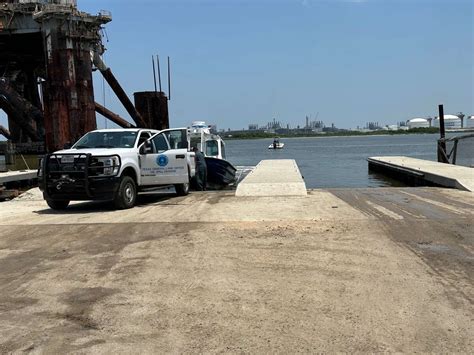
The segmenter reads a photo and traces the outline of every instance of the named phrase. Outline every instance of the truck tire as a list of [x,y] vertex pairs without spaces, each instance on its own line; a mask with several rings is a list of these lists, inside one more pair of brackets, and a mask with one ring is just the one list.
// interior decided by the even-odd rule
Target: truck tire
[[116,193],[113,201],[114,205],[117,209],[127,209],[131,208],[135,205],[137,194],[137,189],[135,181],[129,176],[122,176],[120,182],[119,187]]
[[187,183],[179,184],[174,185],[176,192],[178,196],[185,196],[189,194],[190,187],[190,183],[188,181]]
[[69,200],[57,200],[47,199],[46,201],[49,207],[54,210],[63,210],[67,208],[70,202]]

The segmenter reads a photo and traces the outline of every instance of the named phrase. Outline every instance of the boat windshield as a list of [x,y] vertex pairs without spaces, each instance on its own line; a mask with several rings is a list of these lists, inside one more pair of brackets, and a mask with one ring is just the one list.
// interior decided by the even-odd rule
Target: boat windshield
[[83,136],[78,142],[73,145],[72,149],[100,148],[130,148],[134,146],[138,133],[139,132],[133,131],[112,131],[104,132],[97,131],[93,132],[90,132]]
[[219,155],[218,146],[218,142],[215,140],[210,140],[206,141],[206,156],[217,156]]

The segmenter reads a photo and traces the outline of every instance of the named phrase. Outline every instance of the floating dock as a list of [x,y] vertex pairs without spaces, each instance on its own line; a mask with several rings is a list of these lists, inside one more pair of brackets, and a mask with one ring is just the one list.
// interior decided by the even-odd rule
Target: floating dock
[[469,167],[460,166],[419,159],[402,156],[384,156],[382,157],[368,157],[369,169],[386,174],[398,179],[408,181],[417,185],[428,185],[452,188],[474,192],[474,169]]
[[236,196],[307,196],[307,191],[306,186],[295,160],[287,159],[279,160],[262,160],[253,171],[248,174],[239,184],[236,191]]

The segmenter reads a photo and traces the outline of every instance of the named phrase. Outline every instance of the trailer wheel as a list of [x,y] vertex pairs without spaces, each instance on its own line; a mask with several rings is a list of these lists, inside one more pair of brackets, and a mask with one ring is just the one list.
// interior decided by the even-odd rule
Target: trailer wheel
[[127,209],[131,208],[135,205],[137,194],[137,189],[135,181],[129,176],[122,176],[119,187],[115,195],[113,202],[117,209]]
[[54,210],[63,210],[67,208],[70,202],[69,200],[57,200],[47,199],[46,201],[49,207]]

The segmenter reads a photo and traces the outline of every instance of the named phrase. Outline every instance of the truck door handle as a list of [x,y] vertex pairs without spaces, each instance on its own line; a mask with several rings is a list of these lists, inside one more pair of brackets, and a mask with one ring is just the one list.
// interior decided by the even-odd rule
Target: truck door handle
[[185,155],[183,154],[178,154],[180,155],[176,155],[176,159],[185,159]]

